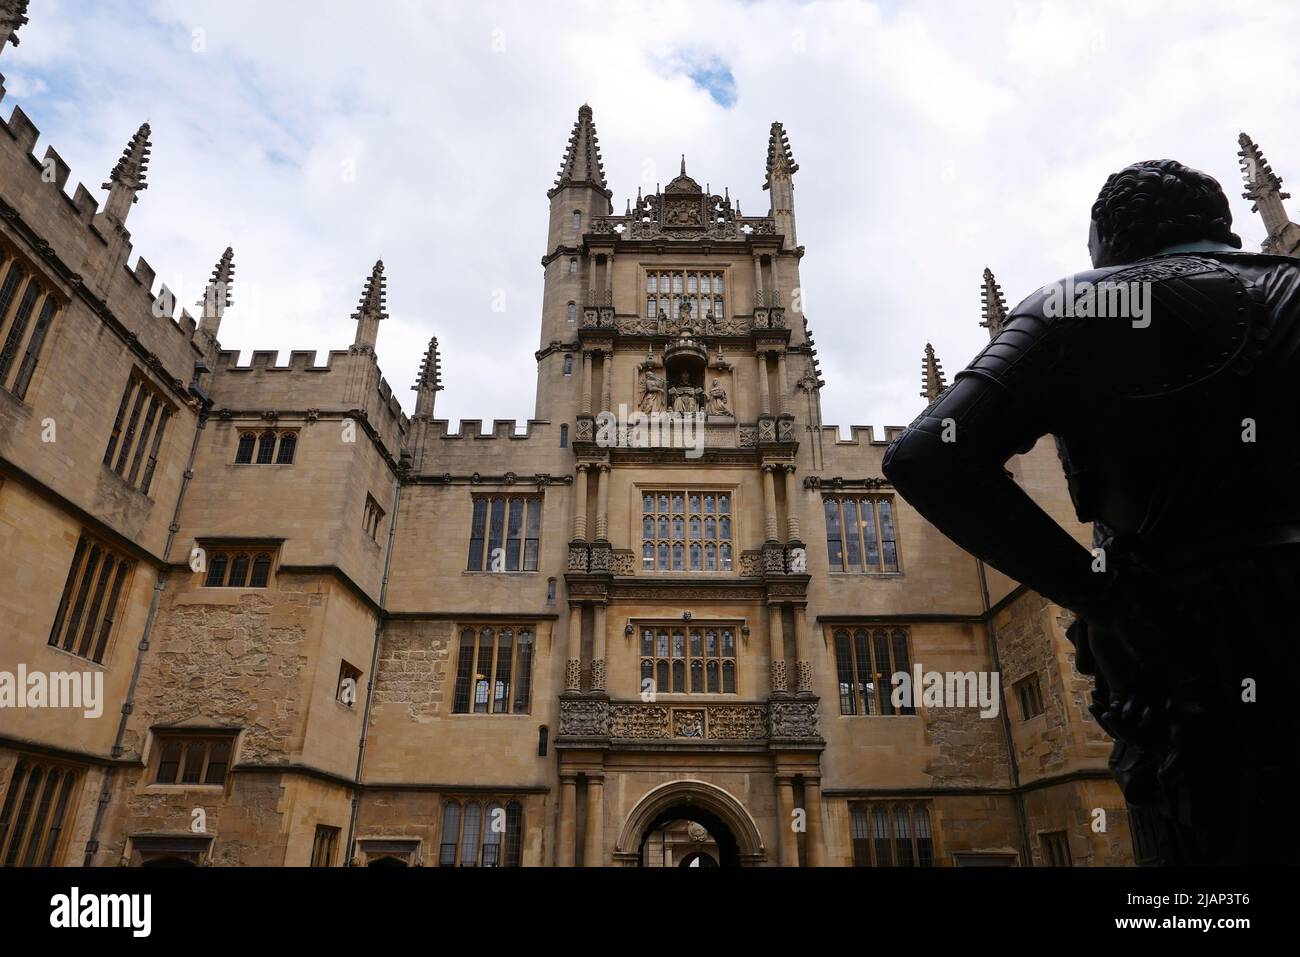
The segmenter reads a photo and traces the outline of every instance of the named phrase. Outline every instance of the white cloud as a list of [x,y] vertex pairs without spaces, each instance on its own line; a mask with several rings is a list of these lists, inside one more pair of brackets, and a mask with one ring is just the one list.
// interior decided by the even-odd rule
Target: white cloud
[[[1235,151],[1238,125],[1254,134],[1282,177],[1300,177],[1300,133],[1289,126],[1299,97],[1286,71],[1300,11],[1279,3],[1017,3],[1013,5],[718,2],[532,4],[276,3],[226,0],[78,3],[52,0],[34,7],[20,45],[0,57],[9,90],[86,184],[97,187],[140,121],[151,120],[155,144],[149,190],[130,214],[135,247],[186,302],[193,302],[226,243],[236,247],[237,289],[220,337],[227,348],[328,351],[351,342],[353,310],[374,259],[386,260],[391,319],[380,331],[379,362],[404,403],[429,336],[439,336],[447,389],[438,399],[440,417],[527,419],[533,411],[547,198],[578,104],[592,103],[615,203],[674,176],[682,152],[695,179],[729,189],[748,214],[764,211],[763,164],[769,123],[783,120],[799,164],[796,198],[809,315],[828,385],[822,403],[827,423],[905,424],[918,411],[922,346],[932,340],[951,377],[982,346],[987,334],[978,325],[981,270],[992,266],[1012,303],[1043,283],[1084,265],[1087,209],[1108,172],[1137,159],[1172,156],[1214,174],[1226,186],[1246,246],[1257,248],[1263,232],[1240,193]],[[725,65],[735,79],[737,102],[726,110],[671,63],[682,48]],[[497,288],[507,293],[504,314],[490,308]],[[204,30],[206,52],[192,52],[194,30]]]

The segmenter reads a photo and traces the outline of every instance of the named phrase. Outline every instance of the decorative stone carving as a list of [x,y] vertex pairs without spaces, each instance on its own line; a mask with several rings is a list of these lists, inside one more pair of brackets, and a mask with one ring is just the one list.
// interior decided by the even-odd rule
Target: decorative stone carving
[[758,437],[758,428],[749,426],[741,426],[738,431],[738,444],[740,448],[752,448],[757,445]]
[[769,416],[761,416],[758,421],[758,440],[760,443],[773,442],[777,441],[776,418]]
[[793,418],[783,416],[777,420],[778,426],[778,433],[777,440],[783,442],[795,441],[795,422]]
[[672,737],[697,738],[704,738],[705,714],[704,709],[672,709]]
[[641,705],[615,704],[610,707],[610,730],[613,737],[639,740],[654,739],[665,739],[669,737],[669,710],[665,707],[654,705]]
[[777,659],[770,662],[770,690],[773,692],[783,692],[788,690],[787,681],[787,674],[786,663],[784,659]]
[[609,701],[602,697],[560,699],[560,720],[559,735],[578,737],[607,737],[610,733]]
[[769,721],[768,726],[770,737],[780,739],[819,738],[817,711],[817,701],[788,701],[774,700],[769,703],[768,710]]
[[763,739],[766,735],[766,710],[763,706],[725,705],[708,707],[707,722],[707,734],[710,739],[735,740],[746,740]]
[[762,553],[762,570],[764,574],[773,575],[782,575],[786,573],[786,564],[784,548],[780,543],[769,543],[764,546]]
[[759,577],[762,573],[762,552],[757,550],[742,551],[739,558],[738,569],[741,576],[746,577]]
[[611,571],[613,566],[612,547],[607,543],[597,542],[590,546],[588,570],[592,573],[607,573]]
[[595,428],[593,416],[583,416],[581,415],[577,417],[574,438],[574,442],[590,442],[594,441]]
[[597,659],[592,661],[591,678],[591,686],[592,690],[604,690],[605,686],[605,663],[604,659]]
[[612,574],[619,576],[628,576],[635,575],[637,566],[636,555],[632,550],[620,550],[613,551],[613,561]]
[[579,690],[581,682],[581,664],[579,659],[568,659],[566,663],[565,680],[565,686],[566,690]]
[[809,661],[803,660],[799,660],[797,667],[798,692],[805,692],[810,691],[812,687],[812,669]]
[[588,546],[576,543],[570,543],[568,551],[568,559],[567,570],[571,572],[584,572],[588,571],[589,564],[588,559]]

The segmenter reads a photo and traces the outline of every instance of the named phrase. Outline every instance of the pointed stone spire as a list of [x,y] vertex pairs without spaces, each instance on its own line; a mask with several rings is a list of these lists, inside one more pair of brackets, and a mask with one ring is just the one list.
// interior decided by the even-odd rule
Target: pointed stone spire
[[216,339],[225,309],[233,304],[232,296],[234,272],[233,253],[232,247],[228,246],[214,268],[211,278],[202,298],[197,304],[204,308],[198,329],[212,340]]
[[441,379],[440,357],[438,349],[438,339],[432,336],[420,368],[416,383],[411,387],[417,394],[415,417],[433,418],[436,393],[444,388]]
[[110,190],[103,216],[120,227],[124,224],[131,207],[138,199],[138,193],[148,188],[146,178],[151,149],[151,129],[149,123],[145,121],[131,138],[111,173],[108,181],[102,184],[102,188]]
[[386,305],[386,282],[382,260],[377,260],[366,282],[357,311],[352,316],[357,322],[356,338],[349,352],[374,354],[379,322],[387,318]]
[[1001,289],[990,269],[986,267],[983,272],[982,299],[982,320],[979,324],[989,330],[990,339],[996,338],[1004,327],[1008,312],[1007,306]]
[[763,189],[770,190],[774,176],[780,175],[791,176],[800,168],[794,161],[788,138],[781,122],[776,121],[771,124],[766,165],[766,176]]
[[927,342],[923,362],[923,390],[919,395],[932,402],[940,396],[947,386],[941,364],[936,356],[932,345]]
[[1269,235],[1262,245],[1263,251],[1293,255],[1300,228],[1291,222],[1281,200],[1290,198],[1290,194],[1281,190],[1282,179],[1274,173],[1259,148],[1247,134],[1242,131],[1238,141],[1241,148],[1238,153],[1246,188],[1242,197],[1252,201],[1252,211],[1260,214]]
[[591,106],[584,103],[578,112],[578,118],[571,133],[554,186],[547,194],[551,198],[566,186],[588,186],[602,193],[609,199],[613,195],[606,182]]
[[29,4],[29,0],[0,0],[0,53],[4,50],[9,42],[16,46],[20,43],[17,33],[18,29],[28,22],[27,11]]
[[788,138],[780,121],[771,124],[766,164],[766,177],[762,189],[770,191],[771,201],[769,216],[775,220],[778,233],[784,237],[784,249],[794,249],[797,245],[793,192],[793,175],[800,168],[794,161]]

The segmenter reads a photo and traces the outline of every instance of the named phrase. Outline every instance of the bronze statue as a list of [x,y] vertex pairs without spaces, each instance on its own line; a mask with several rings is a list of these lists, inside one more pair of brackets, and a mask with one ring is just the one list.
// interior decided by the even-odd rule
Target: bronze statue
[[[1109,177],[1093,207],[1089,248],[1094,268],[1038,290],[1011,311],[1000,333],[888,449],[883,473],[916,509],[960,546],[1077,615],[1069,631],[1079,670],[1096,678],[1091,712],[1115,741],[1111,763],[1129,806],[1136,858],[1144,864],[1300,863],[1300,842],[1288,814],[1295,801],[1297,711],[1289,699],[1300,642],[1300,259],[1241,252],[1226,198],[1215,179],[1170,160],[1136,163]],[[1007,459],[1053,434],[1079,520],[1094,523],[1094,548],[1090,552],[1037,506],[1002,467]]]

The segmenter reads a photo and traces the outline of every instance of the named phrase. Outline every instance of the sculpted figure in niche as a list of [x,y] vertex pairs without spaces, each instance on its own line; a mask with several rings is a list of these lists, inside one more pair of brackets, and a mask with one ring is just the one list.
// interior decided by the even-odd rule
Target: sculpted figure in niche
[[639,403],[639,407],[642,412],[649,414],[659,413],[665,411],[665,380],[658,376],[652,367],[643,366],[643,379]]
[[672,404],[672,411],[676,413],[696,413],[700,411],[700,394],[704,391],[690,383],[689,373],[683,371],[679,379],[679,385],[670,389],[669,394]]
[[714,378],[708,393],[708,405],[707,410],[710,415],[733,415],[728,406],[728,399],[726,391],[721,385],[719,379]]
[[680,311],[679,334],[684,337],[693,337],[695,330],[692,315],[691,305],[689,301],[683,301]]

